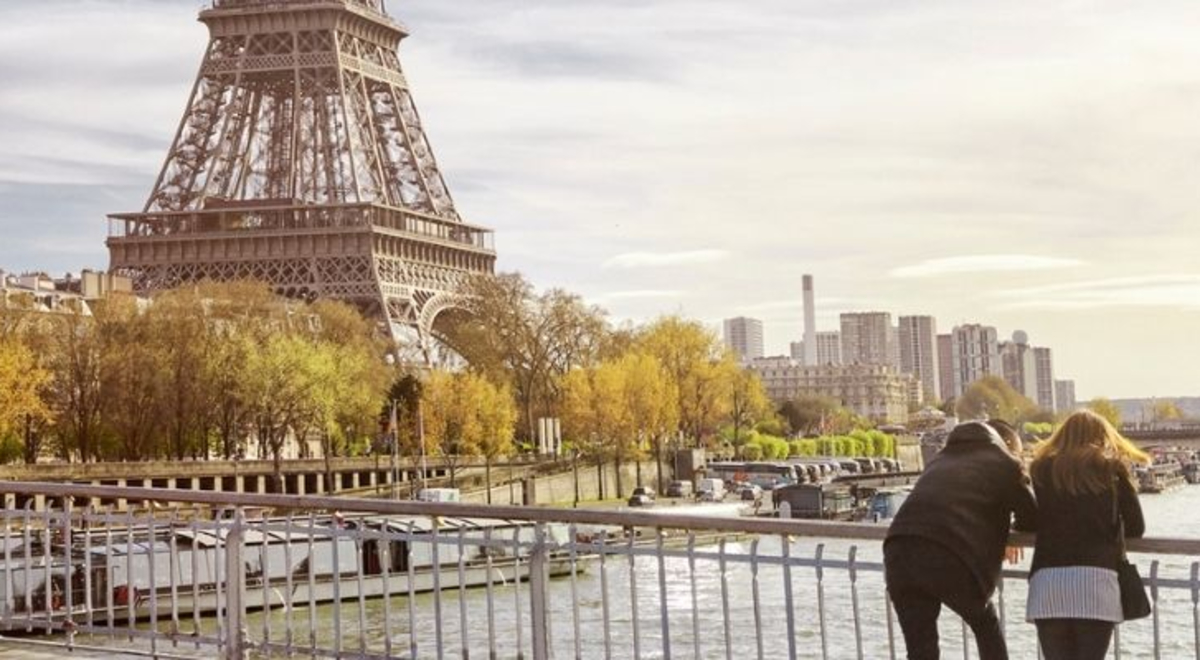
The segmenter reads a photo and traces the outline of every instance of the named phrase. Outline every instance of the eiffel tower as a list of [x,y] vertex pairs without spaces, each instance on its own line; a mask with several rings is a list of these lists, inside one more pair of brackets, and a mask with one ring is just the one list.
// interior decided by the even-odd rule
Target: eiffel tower
[[202,280],[261,280],[288,297],[346,300],[379,319],[398,342],[417,342],[426,352],[437,315],[456,306],[458,286],[473,273],[493,274],[495,259],[492,231],[461,220],[427,139],[396,51],[408,30],[387,15],[382,0],[215,0],[199,14],[212,35],[189,104],[154,188],[142,212],[109,215],[110,270],[133,278],[137,292],[151,293]]

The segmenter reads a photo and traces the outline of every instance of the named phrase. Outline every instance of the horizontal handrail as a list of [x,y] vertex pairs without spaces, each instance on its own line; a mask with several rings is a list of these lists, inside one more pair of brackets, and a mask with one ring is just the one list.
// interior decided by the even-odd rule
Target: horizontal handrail
[[[103,486],[86,486],[29,482],[0,482],[0,494],[43,495],[58,497],[115,499],[228,507],[256,507],[283,510],[327,510],[403,516],[430,516],[588,525],[715,531],[743,534],[776,535],[849,540],[884,541],[888,527],[878,524],[766,518],[728,517],[621,510],[586,509],[565,509],[500,505],[458,504],[298,495],[249,494]],[[1200,556],[1200,539],[1164,538],[1129,539],[1128,552],[1172,555]],[[1032,534],[1016,533],[1010,537],[1009,545],[1032,548],[1035,538]]]

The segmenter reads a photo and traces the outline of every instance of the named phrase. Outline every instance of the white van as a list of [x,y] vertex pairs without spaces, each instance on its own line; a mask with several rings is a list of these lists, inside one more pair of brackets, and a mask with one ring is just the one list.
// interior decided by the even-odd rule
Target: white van
[[420,491],[418,497],[419,501],[437,503],[461,503],[461,494],[459,489],[451,488],[428,488]]
[[721,478],[704,478],[699,481],[697,489],[697,498],[702,501],[712,501],[714,502],[723,500],[726,494],[724,482]]

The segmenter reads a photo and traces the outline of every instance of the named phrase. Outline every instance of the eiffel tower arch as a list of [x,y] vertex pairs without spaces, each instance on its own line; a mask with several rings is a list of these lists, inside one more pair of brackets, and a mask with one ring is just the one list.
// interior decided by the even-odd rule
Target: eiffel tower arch
[[109,215],[110,270],[132,277],[139,292],[151,293],[202,280],[254,279],[266,282],[281,294],[302,299],[329,298],[350,302],[385,323],[394,340],[413,334],[427,356],[436,315],[457,303],[459,286],[471,275],[494,273],[495,255],[492,230],[462,221],[429,144],[400,63],[397,47],[409,32],[386,13],[381,0],[214,0],[198,17],[209,28],[210,40],[186,110],[155,186],[141,212]]

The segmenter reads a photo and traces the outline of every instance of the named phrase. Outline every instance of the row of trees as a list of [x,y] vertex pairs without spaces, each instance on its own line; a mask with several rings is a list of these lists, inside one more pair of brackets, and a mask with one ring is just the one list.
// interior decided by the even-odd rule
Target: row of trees
[[744,444],[756,423],[774,414],[760,382],[739,366],[715,335],[697,323],[669,316],[627,334],[611,353],[592,365],[574,369],[563,378],[560,387],[562,395],[560,409],[564,433],[576,449],[599,466],[608,458],[618,463],[653,456],[657,464],[658,481],[662,481],[662,461],[665,447],[694,446],[715,441],[723,427],[728,429],[734,445]]
[[[95,306],[92,314],[38,314],[19,309],[0,310],[0,427],[0,436],[10,460],[16,453],[30,463],[45,452],[69,461],[172,459],[243,456],[250,450],[279,461],[288,438],[319,438],[326,455],[340,455],[361,449],[374,434],[379,403],[391,377],[373,327],[353,309],[335,302],[300,303],[280,299],[260,284],[203,284],[163,294],[145,308],[134,298],[115,297]],[[247,446],[247,438],[257,438],[257,447]]]
[[[760,418],[773,414],[760,384],[740,369],[717,336],[699,323],[676,317],[664,317],[643,327],[611,327],[602,310],[584,303],[578,296],[556,289],[540,293],[518,274],[476,278],[467,288],[463,311],[441,326],[440,338],[468,361],[472,370],[511,388],[520,414],[517,437],[531,441],[539,417],[561,417],[580,446],[619,436],[627,444],[633,435],[682,437],[689,445],[711,440],[726,423],[741,431],[747,430]],[[611,414],[616,398],[622,400],[621,415],[603,414],[606,405]],[[612,453],[627,452],[623,447],[612,447]]]
[[[463,296],[463,309],[446,314],[437,327],[438,338],[465,358],[468,367],[457,372],[402,373],[383,359],[390,349],[376,327],[352,308],[333,302],[304,303],[277,298],[266,286],[251,283],[201,284],[158,295],[150,306],[119,296],[95,308],[93,314],[37,314],[20,310],[0,310],[0,439],[10,455],[32,461],[46,453],[71,461],[174,459],[256,455],[280,461],[288,440],[318,439],[326,457],[367,452],[380,437],[393,437],[401,454],[484,457],[488,464],[533,443],[538,417],[560,417],[570,449],[597,463],[662,457],[667,448],[730,445],[739,452],[764,433],[779,435],[816,429],[845,434],[862,423],[830,402],[779,417],[758,380],[738,365],[718,337],[700,323],[668,316],[641,327],[612,327],[600,310],[561,289],[540,293],[517,274],[475,279]],[[377,441],[376,451],[391,450]]]
[[[954,413],[961,419],[974,419],[997,418],[1007,421],[1019,427],[1028,426],[1034,434],[1043,434],[1070,411],[1061,411],[1057,414],[1040,408],[1037,404],[1018,392],[1002,377],[991,375],[972,383],[964,394],[954,402]],[[1101,397],[1087,402],[1085,406],[1105,418],[1117,428],[1122,424],[1121,409],[1109,399]],[[1153,408],[1153,419],[1179,419],[1182,415],[1177,406],[1171,402],[1161,402]]]
[[836,456],[855,457],[894,457],[896,449],[895,437],[877,430],[863,430],[859,429],[846,435],[826,436],[789,440],[774,436],[757,433],[747,442],[741,456],[747,460],[769,460],[799,457]]

